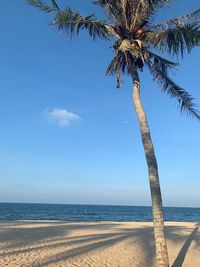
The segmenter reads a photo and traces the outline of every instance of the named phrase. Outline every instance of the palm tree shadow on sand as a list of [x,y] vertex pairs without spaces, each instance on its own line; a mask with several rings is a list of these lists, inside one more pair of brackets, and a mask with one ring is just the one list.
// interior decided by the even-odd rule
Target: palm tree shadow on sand
[[186,256],[187,254],[187,252],[191,244],[195,237],[195,236],[199,229],[199,226],[197,226],[192,232],[186,240],[177,257],[172,265],[172,267],[182,267]]
[[[38,266],[45,267],[50,265],[53,266],[58,266],[58,264],[67,264],[63,266],[68,266],[67,263],[70,259],[75,258],[79,259],[84,257],[88,253],[92,253],[99,250],[104,251],[117,244],[124,242],[126,249],[134,250],[136,244],[140,245],[142,253],[142,258],[136,260],[140,261],[141,266],[155,267],[155,254],[153,238],[153,228],[150,226],[130,228],[126,228],[123,224],[117,223],[114,224],[109,222],[77,224],[63,222],[59,224],[55,222],[41,223],[36,222],[36,227],[33,222],[28,223],[20,222],[14,228],[8,223],[0,225],[2,228],[2,232],[0,232],[0,240],[2,244],[2,252],[0,248],[0,255],[4,257],[23,257],[23,255],[32,255],[37,254],[38,251],[50,251],[42,258],[37,258],[31,257],[34,262],[23,266]],[[186,228],[183,226],[166,226],[166,231],[167,239],[177,245],[181,244],[182,247],[177,257],[171,267],[182,267],[191,244],[195,244],[199,249],[200,245],[200,233],[197,233],[200,227],[200,223],[190,228],[190,233],[187,237],[182,231]],[[83,233],[73,235],[74,230]],[[92,231],[88,234],[84,233],[85,229],[87,231]],[[133,261],[132,266],[136,266]],[[82,266],[77,264],[76,266]],[[10,266],[15,266],[14,264]]]

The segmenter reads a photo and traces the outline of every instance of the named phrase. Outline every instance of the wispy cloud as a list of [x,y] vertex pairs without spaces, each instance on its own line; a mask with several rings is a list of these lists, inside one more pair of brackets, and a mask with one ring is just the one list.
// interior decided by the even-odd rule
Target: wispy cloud
[[51,110],[45,110],[44,113],[45,117],[51,121],[54,122],[60,126],[58,127],[64,128],[69,126],[70,124],[78,122],[82,119],[77,115],[71,112],[66,109],[59,108],[55,108]]

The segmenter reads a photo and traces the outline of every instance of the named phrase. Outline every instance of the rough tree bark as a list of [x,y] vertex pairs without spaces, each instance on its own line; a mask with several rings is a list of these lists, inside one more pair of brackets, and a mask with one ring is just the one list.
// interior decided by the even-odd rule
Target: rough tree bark
[[152,210],[153,216],[154,232],[156,252],[156,262],[158,267],[169,267],[169,263],[167,247],[164,230],[164,223],[163,214],[162,199],[159,180],[158,168],[157,161],[151,137],[146,115],[141,101],[140,94],[140,81],[137,72],[132,74],[133,84],[133,102],[137,115],[139,123],[143,145],[147,163],[152,202]]

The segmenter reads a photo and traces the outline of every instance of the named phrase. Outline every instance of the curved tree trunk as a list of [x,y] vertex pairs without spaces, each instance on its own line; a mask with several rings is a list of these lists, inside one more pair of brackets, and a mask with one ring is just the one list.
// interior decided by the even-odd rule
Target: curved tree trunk
[[139,122],[143,145],[145,153],[148,169],[149,180],[151,192],[152,206],[153,218],[154,228],[154,232],[156,251],[157,267],[169,267],[169,263],[167,247],[164,231],[163,211],[162,204],[162,200],[159,179],[157,162],[151,137],[146,115],[141,101],[140,94],[140,81],[137,73],[133,73],[132,77],[134,85],[133,88],[133,101]]

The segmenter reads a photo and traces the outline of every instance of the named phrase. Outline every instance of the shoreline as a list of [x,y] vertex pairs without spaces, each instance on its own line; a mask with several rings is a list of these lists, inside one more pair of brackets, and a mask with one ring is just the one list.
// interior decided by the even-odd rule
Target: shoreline
[[[1,220],[0,218],[0,228],[2,223],[23,222],[32,223],[36,222],[41,223],[43,222],[48,223],[54,222],[55,223],[123,223],[150,223],[148,224],[152,223],[153,225],[153,221],[116,221],[108,220],[90,221],[81,221],[71,220],[73,221],[67,220],[41,220],[43,219],[37,220]],[[183,223],[200,224],[200,220],[198,221],[171,221],[167,220],[169,221],[165,221],[163,222],[168,224],[173,223],[178,223],[176,224]]]

